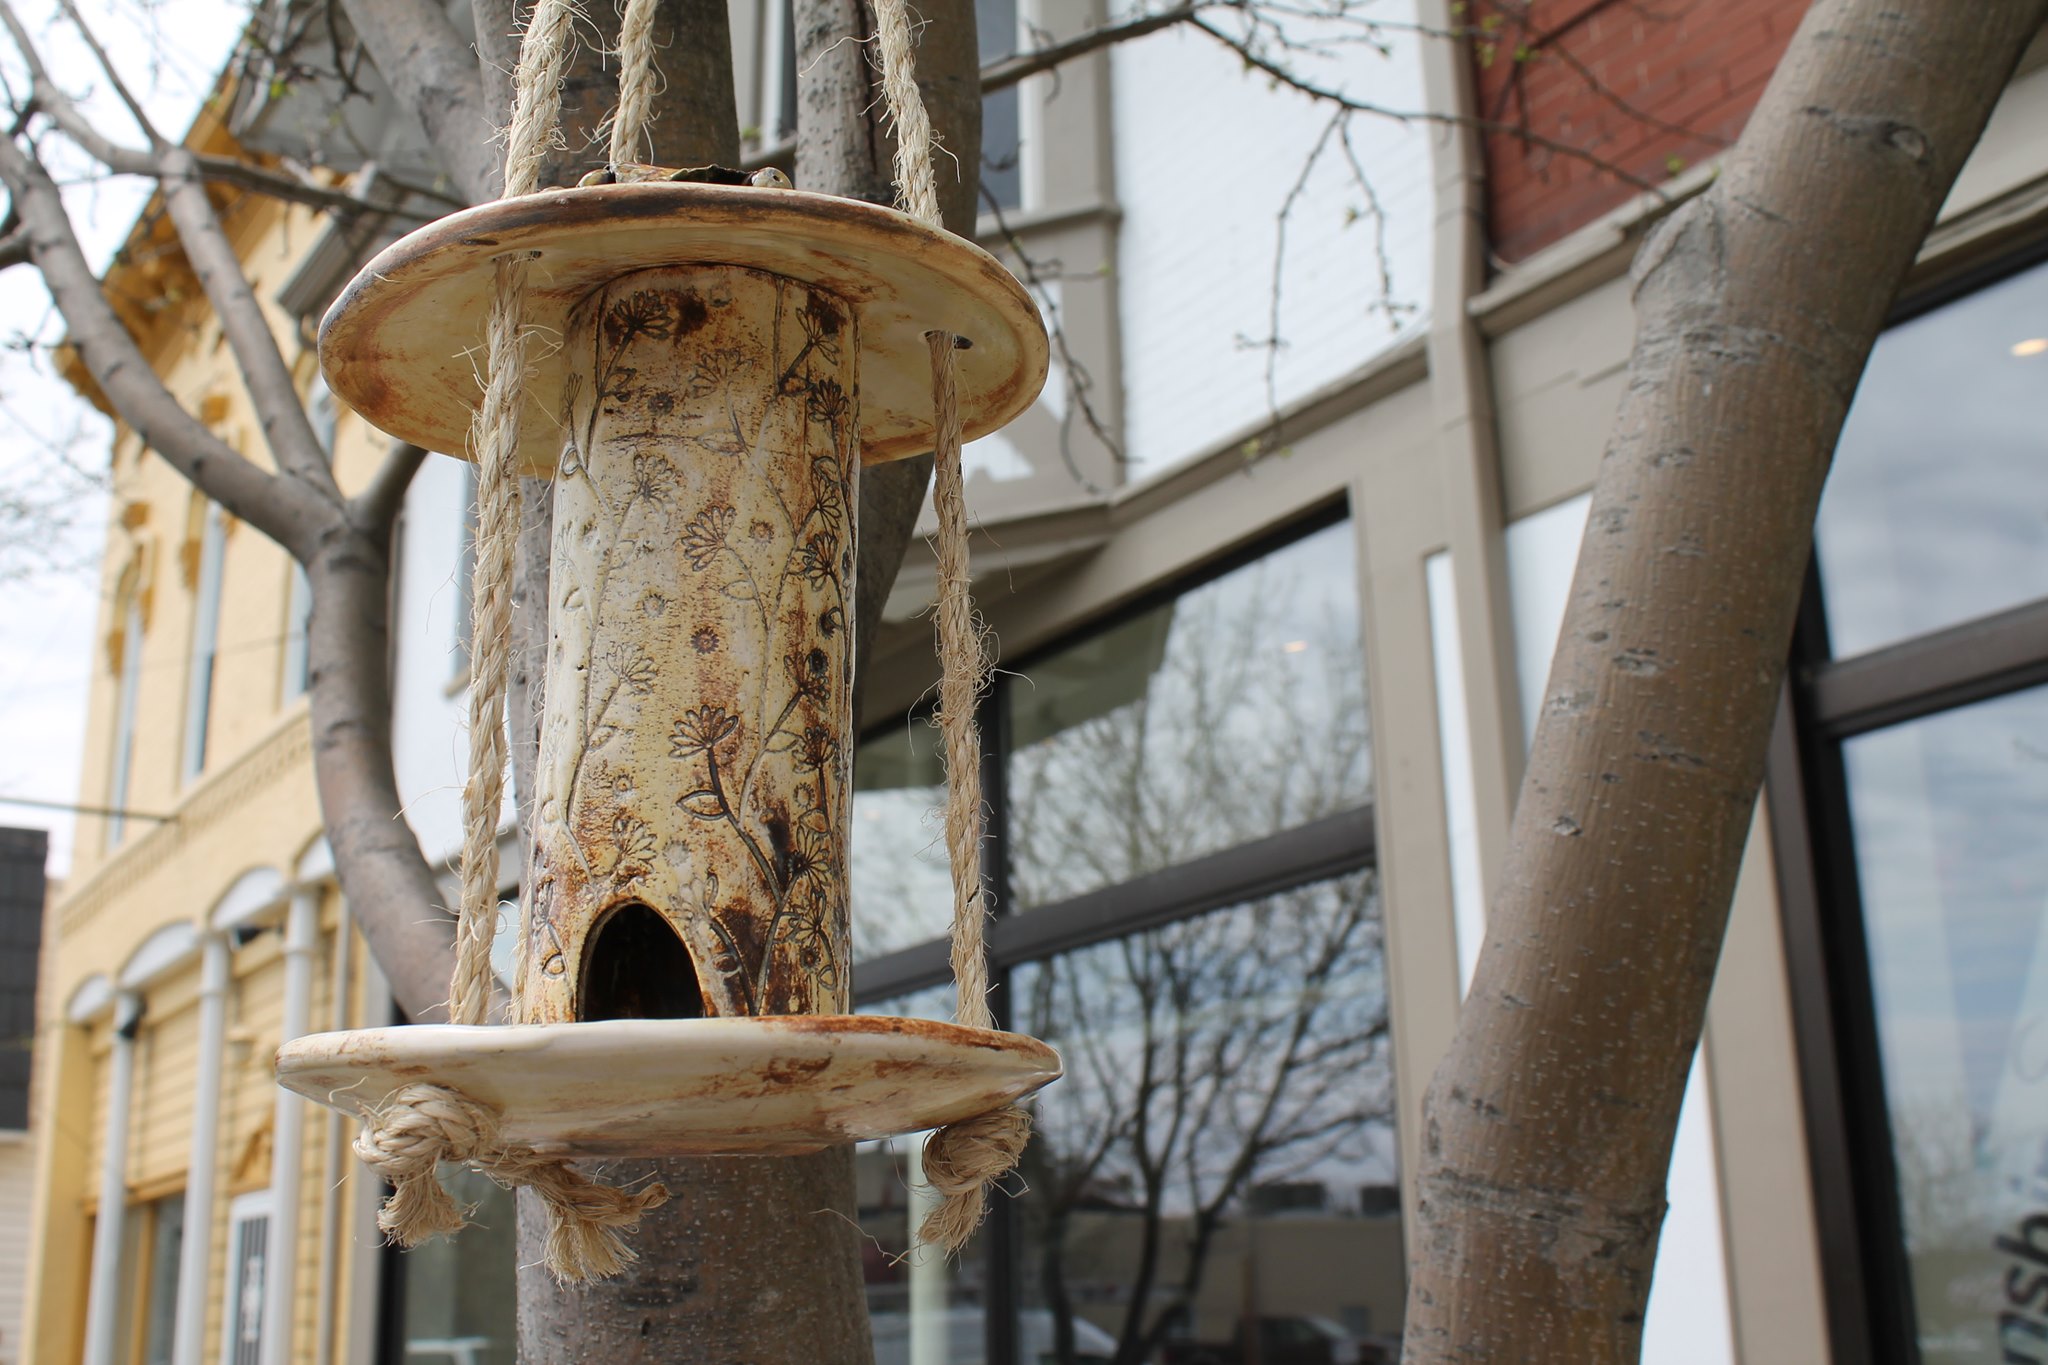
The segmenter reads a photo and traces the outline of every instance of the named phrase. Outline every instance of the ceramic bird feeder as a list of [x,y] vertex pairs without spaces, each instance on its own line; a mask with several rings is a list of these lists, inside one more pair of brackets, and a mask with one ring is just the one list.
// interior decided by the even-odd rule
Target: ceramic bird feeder
[[321,362],[334,392],[382,430],[436,451],[467,451],[496,258],[523,252],[530,260],[525,323],[544,339],[531,358],[519,452],[527,472],[556,481],[546,688],[513,1026],[412,1027],[300,1038],[278,1054],[281,1082],[318,1100],[361,1112],[406,1082],[429,1079],[497,1109],[506,1139],[559,1155],[795,1152],[950,1123],[1024,1096],[1059,1074],[1058,1056],[1028,1037],[924,1021],[850,1015],[849,835],[858,483],[861,466],[924,452],[933,444],[929,332],[958,336],[959,407],[967,439],[998,429],[1035,399],[1048,369],[1040,314],[1014,278],[978,247],[884,207],[790,190],[656,181],[550,191],[471,208],[415,232],[377,256],[333,306],[321,327]]

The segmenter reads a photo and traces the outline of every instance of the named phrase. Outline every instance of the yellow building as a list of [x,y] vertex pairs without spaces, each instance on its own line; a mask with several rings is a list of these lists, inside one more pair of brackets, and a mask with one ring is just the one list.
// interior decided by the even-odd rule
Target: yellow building
[[[283,1036],[389,1014],[367,953],[345,924],[327,856],[312,773],[305,673],[306,586],[284,550],[208,501],[126,427],[118,427],[110,465],[113,492],[80,804],[128,813],[80,820],[72,879],[50,910],[37,1037],[36,1182],[24,1359],[55,1362],[350,1360],[369,1350],[379,1241],[368,1222],[377,1196],[346,1152],[339,1121],[284,1095],[270,1079],[271,1056]],[[227,442],[260,464],[269,458],[228,348],[166,224],[146,213],[105,282],[171,393]],[[384,442],[326,400],[298,318],[278,302],[283,286],[330,238],[313,212],[230,191],[218,197],[224,222],[304,386],[345,490],[362,482]],[[187,142],[214,153],[236,150],[219,116],[203,114]]]

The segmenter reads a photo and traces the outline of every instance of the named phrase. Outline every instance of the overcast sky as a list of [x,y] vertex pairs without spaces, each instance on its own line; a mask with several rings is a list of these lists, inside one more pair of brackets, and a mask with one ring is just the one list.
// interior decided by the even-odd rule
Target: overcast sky
[[[0,794],[70,802],[78,800],[87,690],[95,660],[93,637],[99,610],[98,566],[104,531],[105,493],[87,486],[75,497],[76,519],[48,535],[65,567],[0,584]],[[62,332],[34,270],[21,265],[0,275],[0,462],[0,479],[8,488],[46,479],[57,465],[56,446],[95,476],[105,469],[110,428],[52,371],[47,348]],[[163,132],[174,137],[186,129],[243,24],[244,8],[217,0],[79,0],[84,13]],[[84,159],[46,138],[45,158],[67,183],[77,226],[96,262],[105,261],[137,215],[147,188],[137,181],[97,182]],[[52,0],[15,0],[18,9],[58,82],[100,116],[103,126],[130,143],[139,140]],[[51,830],[53,876],[69,870],[72,818],[53,812],[0,804],[0,823]],[[0,40],[0,68],[14,92],[25,89],[22,63],[12,45]],[[20,562],[21,546],[0,547],[8,569]]]

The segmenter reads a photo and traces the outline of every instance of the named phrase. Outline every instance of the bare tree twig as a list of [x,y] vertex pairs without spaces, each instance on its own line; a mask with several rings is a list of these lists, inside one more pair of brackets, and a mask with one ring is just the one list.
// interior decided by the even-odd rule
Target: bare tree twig
[[982,90],[986,94],[1007,89],[1034,75],[1049,71],[1090,53],[1169,28],[1191,19],[1205,4],[1190,1],[1159,12],[1094,28],[1067,39],[1026,52],[1009,55],[981,66]]
[[71,22],[105,74],[112,88],[152,148],[161,148],[169,144],[159,133],[144,107],[131,90],[108,54],[72,0],[59,0],[60,8]]
[[12,140],[0,139],[0,174],[22,219],[32,263],[40,270],[89,375],[142,440],[233,515],[251,523],[303,560],[311,555],[313,535],[321,516],[318,500],[251,463],[192,416],[164,386],[115,311],[84,254],[62,204],[60,192],[43,167]]

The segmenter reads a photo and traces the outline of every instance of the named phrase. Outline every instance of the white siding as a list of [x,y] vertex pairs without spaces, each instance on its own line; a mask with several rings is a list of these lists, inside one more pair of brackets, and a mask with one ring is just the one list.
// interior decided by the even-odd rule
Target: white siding
[[[1206,34],[1176,28],[1113,50],[1114,171],[1121,210],[1119,271],[1127,443],[1134,479],[1156,472],[1263,418],[1267,410],[1264,352],[1242,343],[1269,336],[1277,217],[1330,115],[1330,107],[1279,89]],[[1392,343],[1396,334],[1382,311],[1372,223],[1350,215],[1365,204],[1335,141],[1325,149],[1289,219],[1276,388],[1282,406],[1360,367]],[[1427,134],[1423,127],[1360,115],[1351,122],[1352,140],[1387,220],[1386,239],[1396,301],[1413,307],[1427,300],[1431,216]],[[1396,111],[1422,108],[1420,67],[1412,37],[1390,31],[1390,57],[1353,44],[1329,60],[1297,55],[1289,63],[1304,76]],[[1378,16],[1395,25],[1414,19],[1411,5],[1390,2]]]
[[21,1355],[23,1294],[27,1271],[27,1253],[34,1165],[31,1146],[26,1140],[12,1134],[0,1139],[0,1365],[23,1365]]

